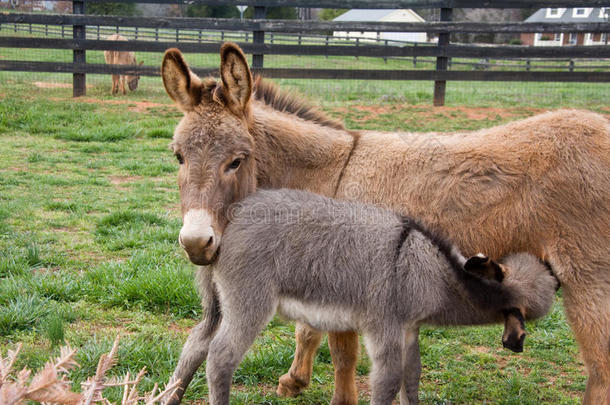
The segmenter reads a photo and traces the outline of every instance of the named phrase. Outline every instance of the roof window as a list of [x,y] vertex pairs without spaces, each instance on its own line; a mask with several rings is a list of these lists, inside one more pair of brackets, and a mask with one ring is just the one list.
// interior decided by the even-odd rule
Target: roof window
[[572,16],[575,18],[579,18],[580,17],[585,18],[589,16],[592,10],[591,8],[575,8],[574,7]]
[[566,9],[564,8],[547,8],[546,11],[546,18],[560,18],[564,13]]

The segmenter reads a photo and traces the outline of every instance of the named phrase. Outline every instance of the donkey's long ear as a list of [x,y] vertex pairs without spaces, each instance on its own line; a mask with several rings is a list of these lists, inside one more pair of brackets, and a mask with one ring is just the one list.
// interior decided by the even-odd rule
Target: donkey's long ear
[[248,66],[245,56],[239,46],[231,42],[223,43],[220,51],[221,61],[220,69],[223,88],[223,94],[228,107],[235,113],[247,115],[249,106],[249,102],[252,92],[253,81],[251,72]]
[[177,49],[173,48],[166,51],[163,59],[161,71],[165,89],[168,94],[178,105],[184,111],[190,111],[200,103],[202,95],[202,82],[195,74],[191,72],[183,57],[182,53]]
[[464,266],[464,271],[485,279],[495,280],[499,282],[503,282],[505,275],[505,269],[501,265],[487,257],[479,253],[478,255],[473,256],[467,260]]

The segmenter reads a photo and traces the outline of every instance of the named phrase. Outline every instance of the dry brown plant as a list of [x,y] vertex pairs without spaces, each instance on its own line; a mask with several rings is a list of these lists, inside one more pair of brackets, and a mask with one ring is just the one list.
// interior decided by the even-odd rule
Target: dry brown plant
[[101,404],[107,405],[112,404],[103,394],[107,387],[123,387],[123,394],[120,405],[156,404],[173,396],[178,386],[178,381],[172,383],[161,390],[156,384],[151,392],[140,395],[137,388],[146,372],[145,367],[140,370],[133,380],[128,373],[123,379],[109,378],[105,375],[116,363],[119,344],[119,336],[117,336],[110,352],[102,355],[99,360],[95,374],[82,383],[80,393],[72,391],[68,375],[69,371],[79,366],[75,359],[76,349],[72,349],[68,346],[60,348],[60,356],[46,363],[44,367],[36,373],[25,367],[19,373],[14,370],[15,363],[23,346],[19,343],[14,350],[8,350],[6,357],[0,356],[0,405],[14,405],[23,404],[29,401],[47,404],[84,405]]

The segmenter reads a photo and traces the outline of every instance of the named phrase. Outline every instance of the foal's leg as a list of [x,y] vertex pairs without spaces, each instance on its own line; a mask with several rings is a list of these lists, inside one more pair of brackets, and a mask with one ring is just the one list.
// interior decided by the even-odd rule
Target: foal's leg
[[217,333],[210,343],[210,349],[207,359],[206,370],[209,392],[209,405],[229,405],[231,383],[233,374],[246,352],[260,332],[268,322],[273,313],[272,305],[263,305],[259,311],[248,311],[241,313],[223,313],[223,319]]
[[180,383],[175,395],[164,403],[168,405],[174,405],[179,404],[187,387],[191,381],[196,371],[207,357],[210,344],[217,327],[211,327],[209,319],[205,319],[193,328],[182,350],[178,364],[170,380],[170,384],[180,379]]
[[373,368],[370,379],[371,383],[371,405],[391,405],[401,387],[402,375],[403,375],[402,364],[402,350],[404,346],[402,328],[388,328],[379,328],[379,333],[369,334],[366,337],[367,350],[371,359],[373,364]]
[[400,393],[400,405],[418,405],[418,390],[421,371],[421,365],[419,345],[419,327],[410,327],[405,332],[405,345],[403,349],[403,378]]
[[124,95],[126,94],[125,85],[125,75],[121,75],[120,78],[120,86],[122,94]]
[[277,392],[279,396],[293,397],[297,395],[309,384],[312,372],[314,358],[321,341],[322,333],[301,322],[297,322],[295,332],[296,347],[295,352],[294,359],[290,368],[289,372],[280,377]]
[[180,403],[182,397],[195,372],[200,366],[207,356],[210,343],[221,321],[221,311],[219,298],[215,283],[213,281],[213,277],[212,268],[203,266],[198,268],[196,275],[199,292],[201,296],[201,304],[204,311],[203,320],[193,328],[182,350],[179,362],[170,380],[170,384],[176,381],[180,381],[175,395],[162,403],[165,405],[175,405]]
[[358,401],[358,395],[355,383],[355,376],[359,347],[358,332],[347,332],[335,333],[329,332],[328,337],[328,342],[335,372],[335,388],[332,400],[330,405],[357,405]]

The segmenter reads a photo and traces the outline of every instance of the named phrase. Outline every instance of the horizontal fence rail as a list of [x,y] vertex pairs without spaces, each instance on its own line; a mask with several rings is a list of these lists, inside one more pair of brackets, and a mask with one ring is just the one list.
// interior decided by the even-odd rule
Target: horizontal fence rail
[[[377,0],[372,5],[370,0],[144,0],[122,0],[122,2],[143,3],[198,5],[231,5],[235,6],[239,5],[273,7],[335,8],[369,9],[373,6],[379,9],[410,8],[520,8],[543,7],[576,7],[580,6],[595,7],[608,5],[608,0],[543,0],[539,1],[521,0]],[[109,0],[86,0],[85,3],[103,3]]]
[[[446,57],[525,58],[535,57],[540,58],[610,58],[610,47],[601,45],[597,46],[545,47],[540,50],[534,47],[514,46],[497,46],[493,47],[468,45],[459,45],[435,46],[429,45],[405,47],[399,47],[368,45],[351,46],[331,45],[295,45],[238,43],[244,52],[274,55],[319,55],[342,56],[381,57],[409,57],[418,56],[437,57],[441,56]],[[83,50],[102,50],[156,52],[162,52],[171,47],[179,48],[183,53],[218,53],[221,45],[216,43],[129,41],[87,40],[11,37],[0,37],[0,47],[56,49]]]
[[[254,5],[256,19],[179,18],[159,17],[152,18],[86,15],[86,4],[102,2],[97,0],[73,0],[74,14],[0,13],[0,48],[51,49],[72,51],[74,55],[73,63],[29,61],[0,59],[0,70],[17,71],[70,73],[74,75],[74,96],[84,95],[86,90],[84,79],[86,74],[121,74],[155,76],[160,74],[158,66],[129,66],[86,63],[86,51],[164,52],[167,48],[175,47],[186,53],[217,54],[223,41],[230,40],[238,43],[246,53],[253,55],[252,70],[272,78],[388,80],[427,80],[435,82],[434,105],[443,105],[446,80],[475,81],[606,82],[610,82],[610,65],[601,60],[610,57],[610,45],[579,46],[543,46],[456,44],[449,41],[451,33],[481,34],[564,33],[610,33],[610,22],[567,23],[483,22],[453,22],[451,18],[453,8],[494,8],[608,6],[610,1],[558,1],[412,0],[375,2],[374,8],[441,8],[441,21],[416,23],[396,22],[358,22],[271,20],[265,19],[265,7],[371,8],[371,2],[362,0],[249,0],[227,1],[203,0],[125,0],[131,2],[176,4],[235,5]],[[263,55],[363,57],[405,62],[405,69],[317,69],[264,67]],[[422,32],[438,36],[438,42],[415,43],[381,38],[381,32]],[[377,32],[377,38],[334,36],[335,32],[350,33]],[[114,32],[129,37],[129,41],[109,41],[104,38]],[[199,75],[217,75],[216,68],[193,68]],[[408,69],[419,64],[437,64],[428,70]],[[574,59],[588,59],[602,62],[576,65]],[[496,59],[511,60],[516,63],[498,63]]]
[[416,23],[394,22],[348,22],[326,21],[272,20],[247,20],[241,21],[237,19],[149,17],[145,18],[137,17],[84,15],[52,15],[21,13],[12,13],[8,14],[0,14],[0,23],[25,23],[59,25],[79,25],[121,26],[155,28],[196,29],[257,31],[290,33],[296,32],[347,31],[400,32],[418,32],[437,33],[441,32],[464,33],[495,33],[570,32],[606,32],[609,28],[609,23],[531,23],[517,22],[495,23],[451,22],[432,22]]
[[[260,74],[268,78],[342,79],[377,80],[426,80],[489,81],[521,81],[554,82],[558,81],[573,82],[593,81],[600,82],[610,82],[610,72],[522,72],[500,71],[443,71],[397,70],[317,69],[285,68],[252,68],[253,74]],[[151,76],[158,76],[160,72],[159,67],[147,66],[138,67],[121,65],[58,63],[60,62],[29,62],[0,60],[0,70],[17,71],[104,74],[117,74]],[[193,72],[201,76],[218,76],[219,72],[217,68],[192,68]]]

